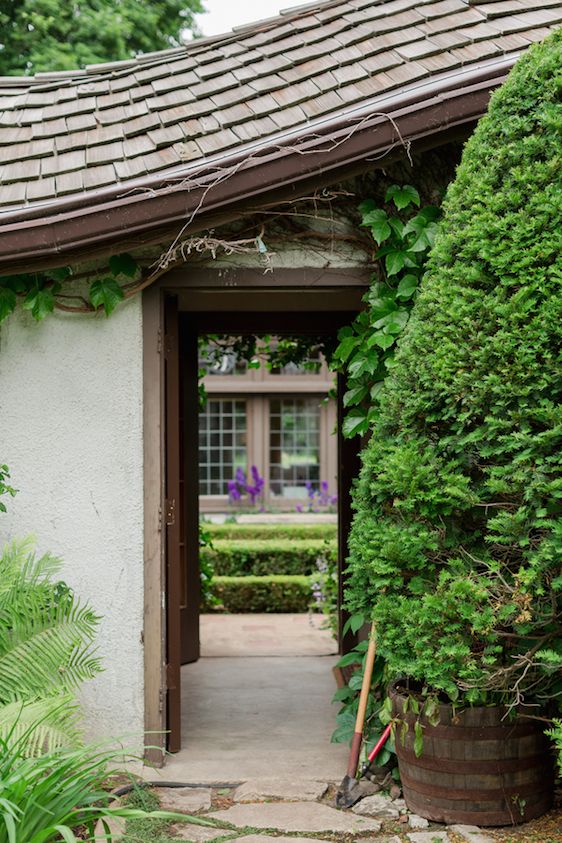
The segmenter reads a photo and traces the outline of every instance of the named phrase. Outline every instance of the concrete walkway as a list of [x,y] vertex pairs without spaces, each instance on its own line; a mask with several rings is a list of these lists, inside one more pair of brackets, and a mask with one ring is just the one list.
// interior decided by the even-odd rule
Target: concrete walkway
[[320,614],[256,614],[240,615],[206,614],[200,618],[201,651],[202,657],[213,658],[217,657],[296,656],[317,656],[336,655],[338,646],[328,630],[322,629],[324,616]]
[[338,707],[330,703],[336,687],[332,671],[338,656],[325,654],[334,652],[335,647],[329,633],[310,623],[307,615],[234,615],[230,616],[202,616],[202,652],[208,656],[182,668],[183,749],[167,761],[165,773],[167,779],[189,782],[238,782],[261,777],[296,775],[300,777],[339,781],[346,769],[347,747],[329,743]]

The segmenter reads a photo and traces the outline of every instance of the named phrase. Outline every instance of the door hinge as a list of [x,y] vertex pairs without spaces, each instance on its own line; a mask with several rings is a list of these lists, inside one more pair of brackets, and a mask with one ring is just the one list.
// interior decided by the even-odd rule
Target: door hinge
[[162,353],[162,329],[158,327],[157,336],[157,353],[160,354]]
[[175,499],[166,499],[166,526],[173,526],[175,523]]
[[165,694],[165,690],[161,688],[159,692],[159,713],[163,712],[164,708]]

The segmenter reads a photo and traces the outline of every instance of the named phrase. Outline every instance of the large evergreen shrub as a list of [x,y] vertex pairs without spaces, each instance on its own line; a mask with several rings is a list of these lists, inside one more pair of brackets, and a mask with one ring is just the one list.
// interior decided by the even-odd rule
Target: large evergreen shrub
[[562,333],[562,33],[557,33],[525,54],[498,92],[469,142],[444,206],[444,218],[414,312],[386,384],[355,496],[356,513],[351,538],[350,608],[372,614],[377,621],[379,645],[392,673],[407,675],[456,699],[460,693],[469,702],[533,703],[562,694],[562,517],[561,337]]

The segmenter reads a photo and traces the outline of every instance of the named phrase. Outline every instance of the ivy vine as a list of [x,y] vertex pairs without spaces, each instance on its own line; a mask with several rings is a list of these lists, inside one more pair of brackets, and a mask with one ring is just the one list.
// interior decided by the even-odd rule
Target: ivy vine
[[[5,464],[0,464],[0,497],[7,496],[14,497],[17,491],[9,484],[10,476],[10,472],[8,466]],[[0,499],[0,512],[6,512],[6,506]]]
[[[213,348],[215,357],[232,352],[254,369],[263,364],[274,370],[293,363],[313,370],[318,364],[318,355],[322,352],[332,371],[345,374],[347,383],[344,405],[348,411],[342,428],[346,438],[366,434],[377,413],[377,397],[385,377],[392,367],[397,343],[408,322],[427,256],[435,237],[439,209],[432,206],[422,207],[418,191],[411,185],[391,185],[385,193],[385,207],[378,207],[374,200],[368,198],[360,204],[361,226],[370,232],[374,246],[372,257],[377,267],[364,300],[366,306],[350,325],[341,329],[336,339],[324,336],[288,336],[277,338],[268,336],[220,337],[214,335],[203,338],[202,343]],[[129,253],[111,256],[106,270],[94,278],[83,274],[77,276],[69,266],[40,272],[0,277],[0,323],[13,313],[19,303],[39,322],[56,309],[72,312],[104,312],[108,317],[124,299],[135,295],[164,272],[164,268],[143,276],[140,266]],[[231,250],[245,251],[264,248],[261,233],[258,237],[232,243]],[[65,283],[80,280],[87,281],[87,292],[82,296],[69,290]],[[227,250],[229,243],[211,238],[215,254],[219,244]],[[205,401],[204,388],[200,387],[200,400]]]
[[[63,293],[63,283],[74,279],[72,267],[64,267],[37,272],[0,277],[0,323],[12,314],[20,302],[23,310],[30,311],[35,321],[41,321],[54,311],[56,306],[60,310],[79,311],[103,311],[108,317],[126,296],[128,289],[127,280],[138,277],[140,270],[138,264],[131,255],[125,253],[115,255],[110,258],[107,272],[89,282],[87,298],[82,298],[78,295],[67,294]],[[75,300],[82,299],[78,305],[65,304],[66,299]]]
[[429,251],[434,242],[440,210],[432,205],[417,211],[421,203],[419,193],[414,187],[393,185],[386,191],[385,202],[391,204],[391,209],[380,208],[369,198],[359,206],[362,227],[369,229],[376,245],[375,256],[378,268],[372,279],[369,290],[364,297],[366,308],[357,315],[352,325],[342,328],[338,336],[339,342],[330,361],[331,369],[346,373],[347,389],[343,401],[348,411],[343,426],[343,435],[348,438],[367,433],[376,416],[378,395],[384,380],[393,365],[396,347],[409,319]]

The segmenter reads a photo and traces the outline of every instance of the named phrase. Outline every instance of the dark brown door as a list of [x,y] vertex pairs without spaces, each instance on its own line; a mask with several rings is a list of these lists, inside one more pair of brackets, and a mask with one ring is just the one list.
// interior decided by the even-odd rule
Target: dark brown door
[[196,661],[200,656],[199,619],[200,605],[198,470],[198,418],[199,400],[197,327],[184,315],[180,320],[180,328],[181,464],[181,523],[180,527],[181,555],[181,605],[180,610],[181,664]]
[[181,746],[181,689],[180,685],[181,637],[180,616],[181,594],[181,516],[180,495],[181,463],[179,343],[179,331],[177,301],[176,297],[167,297],[165,304],[164,348],[165,358],[165,411],[166,481],[165,508],[166,550],[166,603],[167,691],[166,699],[167,711],[168,751],[177,752]]

